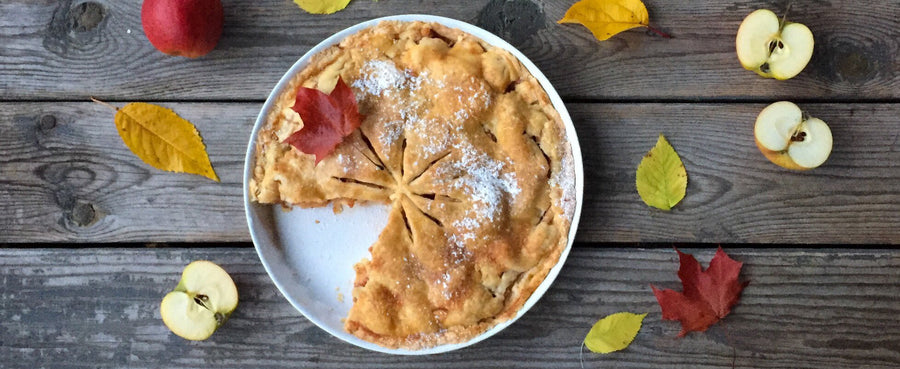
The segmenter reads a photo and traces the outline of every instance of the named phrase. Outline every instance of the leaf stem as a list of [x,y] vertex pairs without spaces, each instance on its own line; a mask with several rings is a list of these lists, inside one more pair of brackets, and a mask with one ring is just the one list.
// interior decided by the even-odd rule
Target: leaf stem
[[97,99],[92,96],[89,98],[94,102],[100,104],[109,108],[115,111],[117,111],[120,109],[110,104]]
[[727,343],[731,346],[732,350],[732,361],[731,365],[732,369],[736,369],[736,348],[732,340],[728,330],[727,327],[726,323],[723,321],[721,321]]
[[580,356],[579,354],[580,360],[581,368],[584,369],[583,352],[584,352],[583,350],[585,346],[585,344],[583,340],[581,347],[580,345]]
[[656,34],[664,38],[670,39],[673,38],[672,36],[660,30],[649,25],[645,26],[651,31]]

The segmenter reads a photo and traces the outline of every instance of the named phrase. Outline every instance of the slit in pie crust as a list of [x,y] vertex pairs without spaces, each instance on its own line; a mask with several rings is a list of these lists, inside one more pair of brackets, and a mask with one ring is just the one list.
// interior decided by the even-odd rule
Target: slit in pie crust
[[[354,34],[312,57],[310,64],[294,77],[276,99],[257,140],[250,194],[255,202],[317,208],[332,203],[377,202],[391,205],[386,226],[370,249],[371,257],[356,263],[352,308],[345,320],[345,329],[360,338],[390,348],[418,349],[469,340],[498,323],[513,317],[557,262],[565,247],[575,206],[574,171],[571,152],[562,120],[538,82],[512,54],[459,30],[435,23],[387,21]],[[353,88],[364,122],[317,166],[313,157],[282,142],[304,125],[292,108],[300,86],[331,92],[339,76]]]

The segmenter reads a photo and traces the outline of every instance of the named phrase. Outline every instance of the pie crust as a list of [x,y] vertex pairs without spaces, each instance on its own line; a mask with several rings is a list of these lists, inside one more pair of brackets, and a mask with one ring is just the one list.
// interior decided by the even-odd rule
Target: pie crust
[[[309,65],[293,77],[274,102],[257,140],[250,194],[256,202],[307,207],[377,202],[391,205],[386,226],[370,249],[371,257],[357,263],[352,307],[344,322],[347,331],[363,339],[390,348],[418,349],[468,340],[501,322],[513,317],[554,266],[565,248],[575,205],[575,176],[571,151],[562,120],[539,83],[512,54],[461,31],[437,23],[386,21],[357,33],[313,56]],[[362,125],[316,165],[314,158],[282,142],[304,125],[292,108],[300,86],[331,92],[339,76],[354,90],[363,119]]]

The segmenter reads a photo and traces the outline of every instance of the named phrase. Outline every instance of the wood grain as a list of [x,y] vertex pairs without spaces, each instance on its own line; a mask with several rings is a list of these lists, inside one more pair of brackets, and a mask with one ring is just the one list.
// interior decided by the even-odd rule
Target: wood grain
[[0,199],[2,211],[0,226],[3,242],[116,242],[160,240],[207,241],[249,240],[243,211],[242,186],[243,164],[250,131],[262,104],[162,104],[196,125],[202,135],[214,169],[222,181],[218,183],[198,176],[159,171],[142,162],[122,142],[113,123],[114,112],[106,107],[92,103],[28,103],[0,105],[0,153]]
[[[163,56],[147,41],[140,23],[141,0],[0,0],[0,367],[419,368],[580,367],[579,346],[590,326],[600,317],[619,311],[650,312],[639,335],[627,350],[609,355],[584,354],[584,368],[897,368],[900,361],[900,254],[895,247],[900,241],[900,2],[879,0],[793,2],[790,19],[810,26],[817,40],[812,61],[800,75],[789,81],[764,80],[741,68],[734,53],[734,36],[744,15],[764,6],[780,14],[785,2],[646,0],[652,24],[676,37],[667,40],[636,29],[600,43],[583,26],[555,24],[574,0],[477,0],[458,2],[431,0],[353,0],[347,9],[329,16],[306,15],[289,0],[225,1],[225,31],[217,49],[203,59]],[[285,300],[266,274],[249,241],[242,200],[243,163],[250,131],[264,99],[283,73],[312,46],[341,29],[379,16],[425,12],[474,23],[513,43],[541,69],[566,100],[584,152],[585,202],[575,248],[555,284],[532,310],[503,332],[471,347],[442,355],[397,357],[365,351],[338,340],[308,321]],[[755,243],[754,247],[726,250],[745,265],[742,277],[751,282],[731,315],[708,331],[677,339],[679,324],[663,320],[649,285],[679,289],[676,253],[667,249],[640,249],[624,243]],[[196,176],[158,171],[141,162],[120,141],[109,109],[86,101],[89,95],[115,102],[156,100],[198,126],[221,184]],[[224,265],[238,284],[242,302],[230,321],[208,341],[190,343],[171,334],[161,322],[158,307],[162,296],[176,285],[182,267],[200,258]],[[833,154],[823,167],[803,173],[783,170],[766,161],[753,144],[752,124],[761,108],[775,100],[792,100],[830,125],[835,137]],[[689,176],[687,197],[669,213],[645,207],[634,189],[634,169],[662,132],[683,158]],[[126,248],[125,244],[186,242],[186,248]],[[820,248],[769,249],[767,244],[814,245]],[[691,249],[705,265],[715,251]],[[891,244],[890,249],[852,249],[859,244]],[[596,246],[605,242],[619,243],[616,250]]]
[[[569,104],[569,108],[583,148],[586,181],[583,219],[588,220],[579,226],[578,239],[584,241],[627,242],[801,243],[852,244],[867,243],[900,244],[900,121],[896,120],[897,105],[800,104],[802,109],[829,123],[834,137],[833,151],[824,166],[805,172],[789,171],[776,166],[763,157],[755,145],[753,127],[756,116],[767,104]],[[687,195],[669,214],[645,206],[636,194],[634,173],[642,157],[655,144],[658,134],[664,134],[684,161],[688,176]]]
[[0,3],[0,40],[0,100],[74,100],[92,95],[109,100],[176,100],[207,101],[262,100],[292,63],[319,41],[348,26],[380,16],[417,12],[451,17],[482,26],[512,42],[541,69],[564,97],[583,99],[683,100],[688,99],[714,99],[720,101],[787,99],[895,100],[900,98],[900,36],[896,21],[900,8],[899,2],[874,0],[856,1],[794,2],[789,18],[810,26],[817,41],[811,64],[797,77],[789,81],[764,80],[740,67],[734,52],[734,37],[742,18],[758,7],[769,7],[781,14],[783,4],[746,1],[711,2],[699,0],[672,2],[660,0],[646,0],[653,25],[675,36],[667,40],[640,30],[628,31],[605,42],[597,42],[583,26],[557,24],[572,0],[479,0],[455,3],[432,0],[352,1],[346,10],[327,16],[307,15],[289,1],[277,0],[225,3],[225,32],[216,50],[201,59],[170,57],[157,52],[144,36],[140,22],[140,1],[86,1],[14,0]]
[[[681,289],[676,276],[677,258],[672,250],[576,248],[554,285],[534,308],[506,330],[472,347],[441,355],[402,357],[368,352],[337,340],[305,319],[283,298],[266,275],[252,248],[224,248],[216,249],[0,249],[0,367],[218,367],[225,368],[256,367],[377,368],[381,367],[490,368],[501,367],[570,368],[579,366],[579,344],[592,324],[601,317],[619,311],[649,312],[642,329],[629,349],[609,355],[584,354],[585,367],[731,368],[734,359],[736,368],[894,368],[900,360],[900,257],[896,250],[778,250],[738,249],[726,250],[736,259],[745,263],[742,278],[751,281],[731,315],[705,333],[693,333],[682,339],[675,338],[681,327],[676,322],[664,321],[649,286]],[[164,294],[175,286],[183,266],[195,259],[209,259],[223,266],[235,278],[241,297],[240,305],[225,326],[207,341],[189,342],[172,335],[159,320],[158,304]],[[705,266],[715,250],[691,250]]]
[[[896,118],[900,106],[893,104],[800,104],[803,109],[829,123],[835,138],[833,153],[824,166],[808,172],[791,172],[777,167],[762,156],[753,143],[753,122],[764,104],[568,104],[583,150],[585,174],[585,201],[577,238],[580,242],[693,242],[716,243],[870,244],[900,244],[900,122]],[[112,111],[96,103],[0,103],[0,230],[0,243],[62,242],[209,242],[248,241],[241,187],[243,165],[249,134],[261,104],[247,103],[163,103],[198,126],[221,184],[196,176],[158,171],[142,163],[123,145],[112,123]],[[687,197],[669,213],[646,207],[636,193],[633,177],[638,164],[662,132],[682,157],[688,173]]]

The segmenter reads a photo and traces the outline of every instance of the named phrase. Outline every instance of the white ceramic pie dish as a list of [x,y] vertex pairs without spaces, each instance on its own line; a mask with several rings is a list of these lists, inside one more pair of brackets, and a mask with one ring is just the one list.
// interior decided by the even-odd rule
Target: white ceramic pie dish
[[[339,339],[360,347],[384,353],[407,355],[420,355],[447,352],[468,346],[494,335],[513,323],[533,306],[552,284],[563,265],[572,246],[580,216],[583,199],[583,168],[581,151],[571,118],[558,94],[540,70],[519,51],[502,39],[480,28],[458,20],[436,16],[411,14],[385,17],[362,22],[330,36],[303,55],[283,76],[268,97],[260,112],[251,134],[245,159],[243,189],[246,214],[251,237],[261,261],[274,283],[287,300],[310,321]],[[354,264],[369,256],[368,247],[375,241],[386,224],[389,206],[377,204],[355,206],[335,215],[330,206],[320,208],[283,210],[280,205],[261,205],[251,201],[248,187],[255,161],[254,155],[256,139],[276,96],[280,94],[293,76],[307,66],[312,56],[362,29],[372,27],[385,20],[435,22],[467,32],[494,46],[507,50],[519,60],[541,84],[564,122],[575,164],[576,205],[568,237],[568,243],[557,263],[513,318],[499,324],[465,342],[441,345],[421,350],[389,349],[361,339],[345,331],[343,321],[351,308],[353,282],[355,278]]]

